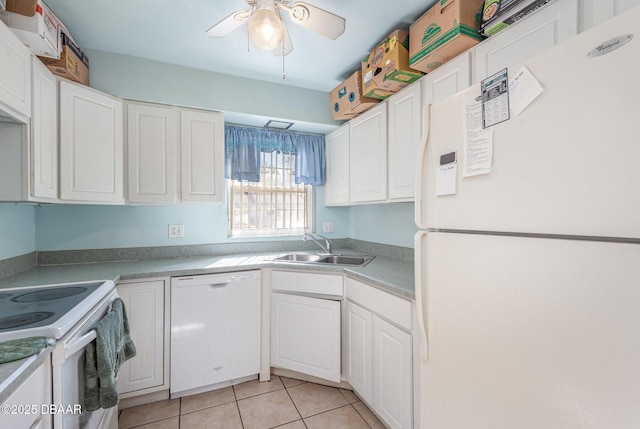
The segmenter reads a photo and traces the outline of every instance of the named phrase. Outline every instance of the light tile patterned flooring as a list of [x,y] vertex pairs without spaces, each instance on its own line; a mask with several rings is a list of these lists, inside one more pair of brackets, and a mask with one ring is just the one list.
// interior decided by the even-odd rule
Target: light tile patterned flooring
[[349,391],[272,375],[271,381],[261,383],[256,380],[210,392],[176,399],[161,401],[122,410],[119,417],[119,429],[137,428],[142,429],[268,429],[272,428],[287,429],[384,429],[385,427],[354,393]]

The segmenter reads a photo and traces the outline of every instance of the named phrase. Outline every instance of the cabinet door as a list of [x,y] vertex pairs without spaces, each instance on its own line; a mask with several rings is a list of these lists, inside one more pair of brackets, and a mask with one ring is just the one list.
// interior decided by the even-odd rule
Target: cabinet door
[[136,347],[137,353],[135,357],[123,364],[118,373],[118,389],[120,393],[125,393],[157,386],[162,386],[164,382],[164,342],[165,338],[164,325],[164,303],[165,281],[159,280],[134,283],[118,284],[117,289],[118,293],[125,305],[130,327],[130,335]]
[[224,123],[222,114],[210,112],[181,111],[181,146],[182,168],[182,198],[183,202],[204,203],[222,203],[224,199],[224,179],[223,175],[224,161]]
[[372,343],[373,337],[373,318],[372,313],[351,302],[347,302],[347,309],[347,359],[346,378],[349,383],[365,402],[373,404],[373,372],[372,363],[373,347]]
[[421,92],[421,82],[418,82],[387,99],[388,117],[388,193],[389,199],[399,201],[413,201],[415,194],[415,184],[416,164],[422,129]]
[[31,157],[30,161],[31,175],[31,196],[35,199],[57,199],[58,193],[58,98],[56,77],[50,72],[44,64],[34,56],[33,61],[33,80],[32,85],[33,103],[31,127]]
[[98,202],[116,204],[123,204],[123,112],[122,101],[84,86],[61,80],[59,88],[60,106],[59,116],[60,136],[60,199],[80,202]]
[[550,4],[526,19],[515,24],[478,44],[475,48],[476,58],[475,83],[507,67],[521,62],[576,35],[578,30],[578,0],[563,0]]
[[640,6],[640,0],[614,0],[610,1],[594,0],[580,0],[581,16],[581,31],[583,31],[593,27],[611,18],[635,7]]
[[0,22],[0,111],[5,110],[10,114],[16,114],[21,115],[27,118],[31,116],[31,52],[12,32],[3,22]]
[[374,355],[373,359],[374,371],[374,408],[391,429],[409,428],[413,427],[412,362],[412,338],[410,334],[378,317],[374,317],[373,328],[373,341]]
[[277,293],[272,293],[271,346],[271,364],[280,368],[289,369],[335,382],[340,382],[341,370],[340,301]]
[[177,110],[171,107],[132,103],[127,103],[127,123],[128,201],[135,203],[176,203],[177,191],[177,177],[179,134],[179,114]]
[[349,128],[351,124],[347,123],[326,136],[326,183],[324,189],[324,201],[326,206],[333,205],[349,204]]
[[380,104],[350,121],[350,147],[349,154],[350,176],[350,199],[351,203],[384,201],[387,197],[387,103]]
[[467,51],[457,57],[441,66],[421,79],[422,85],[422,101],[423,105],[433,104],[446,98],[470,86],[471,82],[471,52]]

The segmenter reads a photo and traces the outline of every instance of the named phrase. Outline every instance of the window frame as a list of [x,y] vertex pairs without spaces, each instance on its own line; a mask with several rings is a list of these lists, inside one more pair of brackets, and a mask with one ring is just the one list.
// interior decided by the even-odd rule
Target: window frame
[[[314,230],[315,210],[315,190],[313,185],[301,184],[306,190],[306,203],[307,211],[306,216],[307,228],[257,229],[233,229],[233,218],[234,214],[233,199],[234,188],[236,180],[228,178],[226,178],[227,198],[227,232],[228,238],[275,237],[289,237],[302,235],[304,233],[312,233]],[[269,194],[275,192],[288,192],[288,190],[272,189],[274,190],[263,190],[264,194]],[[261,182],[246,182],[249,183],[263,183],[264,179],[263,174],[263,170],[260,172]],[[283,153],[294,157],[292,164],[295,171],[295,154],[287,153]],[[260,156],[264,156],[273,152],[263,152]]]

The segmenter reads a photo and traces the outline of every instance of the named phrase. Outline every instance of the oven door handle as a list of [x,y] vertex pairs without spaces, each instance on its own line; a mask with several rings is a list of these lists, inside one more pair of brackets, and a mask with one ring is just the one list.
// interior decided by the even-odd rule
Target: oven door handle
[[96,338],[96,332],[92,329],[84,335],[73,341],[69,343],[64,346],[64,355],[65,359],[67,359],[85,348],[87,344],[88,344]]

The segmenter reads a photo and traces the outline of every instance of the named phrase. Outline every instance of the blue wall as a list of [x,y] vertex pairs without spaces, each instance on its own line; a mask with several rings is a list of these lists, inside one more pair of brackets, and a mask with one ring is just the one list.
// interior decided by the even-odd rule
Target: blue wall
[[[227,237],[227,217],[225,206],[202,207],[198,206],[156,207],[49,205],[39,207],[8,204],[0,204],[0,260],[36,251],[98,248],[156,246],[221,243],[233,241]],[[291,119],[321,124],[336,124],[331,118],[327,94],[303,89],[222,75],[122,55],[89,50],[91,61],[91,86],[124,98]],[[351,238],[413,248],[413,236],[416,230],[413,220],[413,204],[406,203],[347,207],[323,207],[323,187],[316,187],[315,212],[316,231],[322,233],[322,221],[334,221],[334,233],[323,234],[330,238]],[[168,224],[185,224],[185,237],[181,239],[168,239]]]
[[19,205],[7,203],[5,204],[0,204],[0,260],[22,255],[33,252],[38,249],[36,247],[35,228],[35,207],[30,205]]

